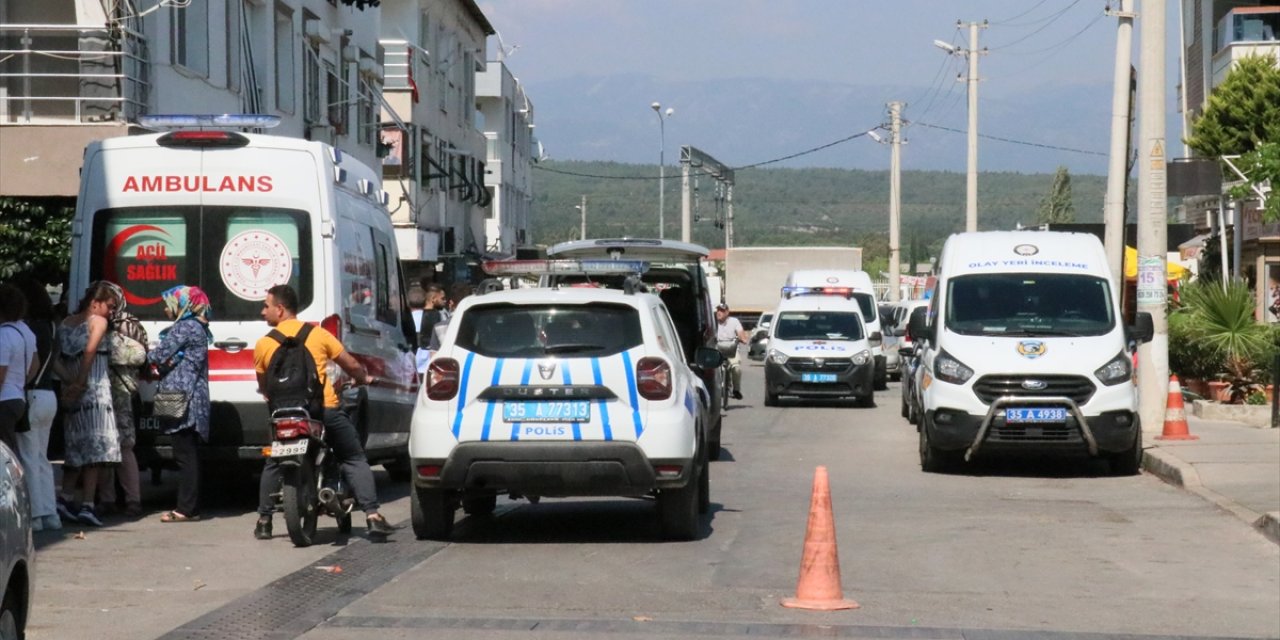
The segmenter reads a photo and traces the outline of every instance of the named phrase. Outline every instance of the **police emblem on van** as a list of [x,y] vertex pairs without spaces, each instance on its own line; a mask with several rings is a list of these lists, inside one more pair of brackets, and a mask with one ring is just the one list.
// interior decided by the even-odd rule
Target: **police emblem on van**
[[1025,340],[1018,343],[1016,349],[1019,354],[1029,359],[1034,359],[1045,354],[1047,347],[1043,341],[1033,340]]
[[1029,256],[1037,254],[1039,250],[1037,246],[1029,244],[1021,244],[1014,247],[1013,251],[1018,255],[1023,256]]

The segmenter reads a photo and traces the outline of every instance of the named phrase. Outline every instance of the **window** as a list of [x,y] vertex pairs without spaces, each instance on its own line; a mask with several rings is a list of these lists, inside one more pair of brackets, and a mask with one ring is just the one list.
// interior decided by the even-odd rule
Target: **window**
[[[319,46],[309,42],[303,46],[304,100],[304,118],[308,123],[319,124],[321,119],[323,95],[322,90],[321,65]],[[318,24],[318,19],[308,13],[304,13],[304,24]]]
[[244,35],[241,24],[241,4],[236,2],[230,2],[225,5],[226,37],[226,87],[235,93],[241,89],[241,48]]
[[359,95],[357,117],[358,142],[361,144],[370,145],[374,144],[378,136],[376,102],[372,87],[362,78],[359,82]]
[[275,23],[275,93],[277,110],[288,113],[293,113],[296,107],[295,94],[295,53],[295,46],[292,10],[281,2],[276,4]]
[[217,207],[179,206],[171,207],[143,207],[100,211],[95,217],[90,277],[117,282],[125,291],[130,311],[143,320],[163,320],[162,291],[179,284],[197,284],[207,293],[219,320],[258,321],[266,289],[284,279],[298,291],[303,308],[312,302],[311,235],[309,217],[304,211],[253,207]]
[[642,331],[638,312],[630,306],[611,304],[563,305],[530,305],[490,304],[473,307],[462,317],[456,343],[459,347],[489,357],[541,357],[555,355],[582,357],[602,357],[616,354],[642,344]]
[[172,19],[171,40],[171,62],[205,76],[209,74],[208,3],[191,3],[185,7],[175,7],[171,12]]
[[952,331],[966,335],[1066,336],[1105,335],[1114,325],[1109,286],[1106,280],[1090,276],[1050,273],[1001,273],[961,276],[950,281],[947,292],[946,327]]
[[376,260],[376,279],[375,314],[379,321],[392,325],[397,324],[401,315],[398,270],[397,269],[395,254],[390,248],[390,243],[388,239],[374,232],[374,241],[377,253]]
[[858,313],[829,311],[786,311],[780,313],[773,329],[775,338],[782,340],[859,340],[864,337],[861,319]]

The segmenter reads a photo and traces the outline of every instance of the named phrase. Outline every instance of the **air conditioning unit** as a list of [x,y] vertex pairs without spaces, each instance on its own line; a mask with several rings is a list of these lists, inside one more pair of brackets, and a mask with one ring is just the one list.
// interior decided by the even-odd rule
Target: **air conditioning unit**
[[353,44],[349,44],[342,50],[342,59],[347,62],[355,62],[359,60],[359,52],[357,47]]
[[362,58],[359,63],[359,73],[367,78],[381,83],[383,80],[383,67],[371,58]]
[[305,21],[305,36],[310,43],[317,45],[324,44],[328,44],[331,40],[332,35],[330,30],[324,27],[319,19],[309,19]]

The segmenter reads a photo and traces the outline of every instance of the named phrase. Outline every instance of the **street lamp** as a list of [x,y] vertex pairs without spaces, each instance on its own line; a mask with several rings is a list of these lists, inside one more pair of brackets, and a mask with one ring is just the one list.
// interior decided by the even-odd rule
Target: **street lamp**
[[665,117],[671,116],[674,112],[674,108],[668,108],[663,112],[660,103],[655,101],[650,105],[653,110],[657,114],[660,125],[660,159],[659,168],[660,172],[659,179],[659,238],[664,240],[665,236],[664,214],[665,178]]

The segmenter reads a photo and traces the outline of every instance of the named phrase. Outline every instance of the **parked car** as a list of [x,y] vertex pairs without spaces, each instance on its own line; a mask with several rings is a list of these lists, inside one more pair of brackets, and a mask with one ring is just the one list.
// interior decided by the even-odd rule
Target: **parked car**
[[[921,375],[919,353],[922,344],[912,336],[908,326],[903,328],[898,350],[902,360],[901,385],[901,415],[912,425],[917,424],[920,408],[919,386]],[[927,321],[928,305],[921,305],[912,309],[908,317],[908,322],[914,320],[918,325],[923,324]]]
[[769,330],[773,315],[772,311],[761,315],[759,321],[752,331],[749,342],[748,358],[757,361],[762,361],[767,354],[769,342]]
[[882,333],[882,349],[885,361],[885,371],[887,379],[895,381],[900,379],[901,373],[901,358],[898,352],[899,334],[896,330],[894,320],[896,307],[896,303],[881,303],[876,306]]
[[0,637],[6,640],[24,637],[34,589],[35,555],[30,518],[29,496],[17,454],[4,444],[0,442],[0,572],[0,589]]

